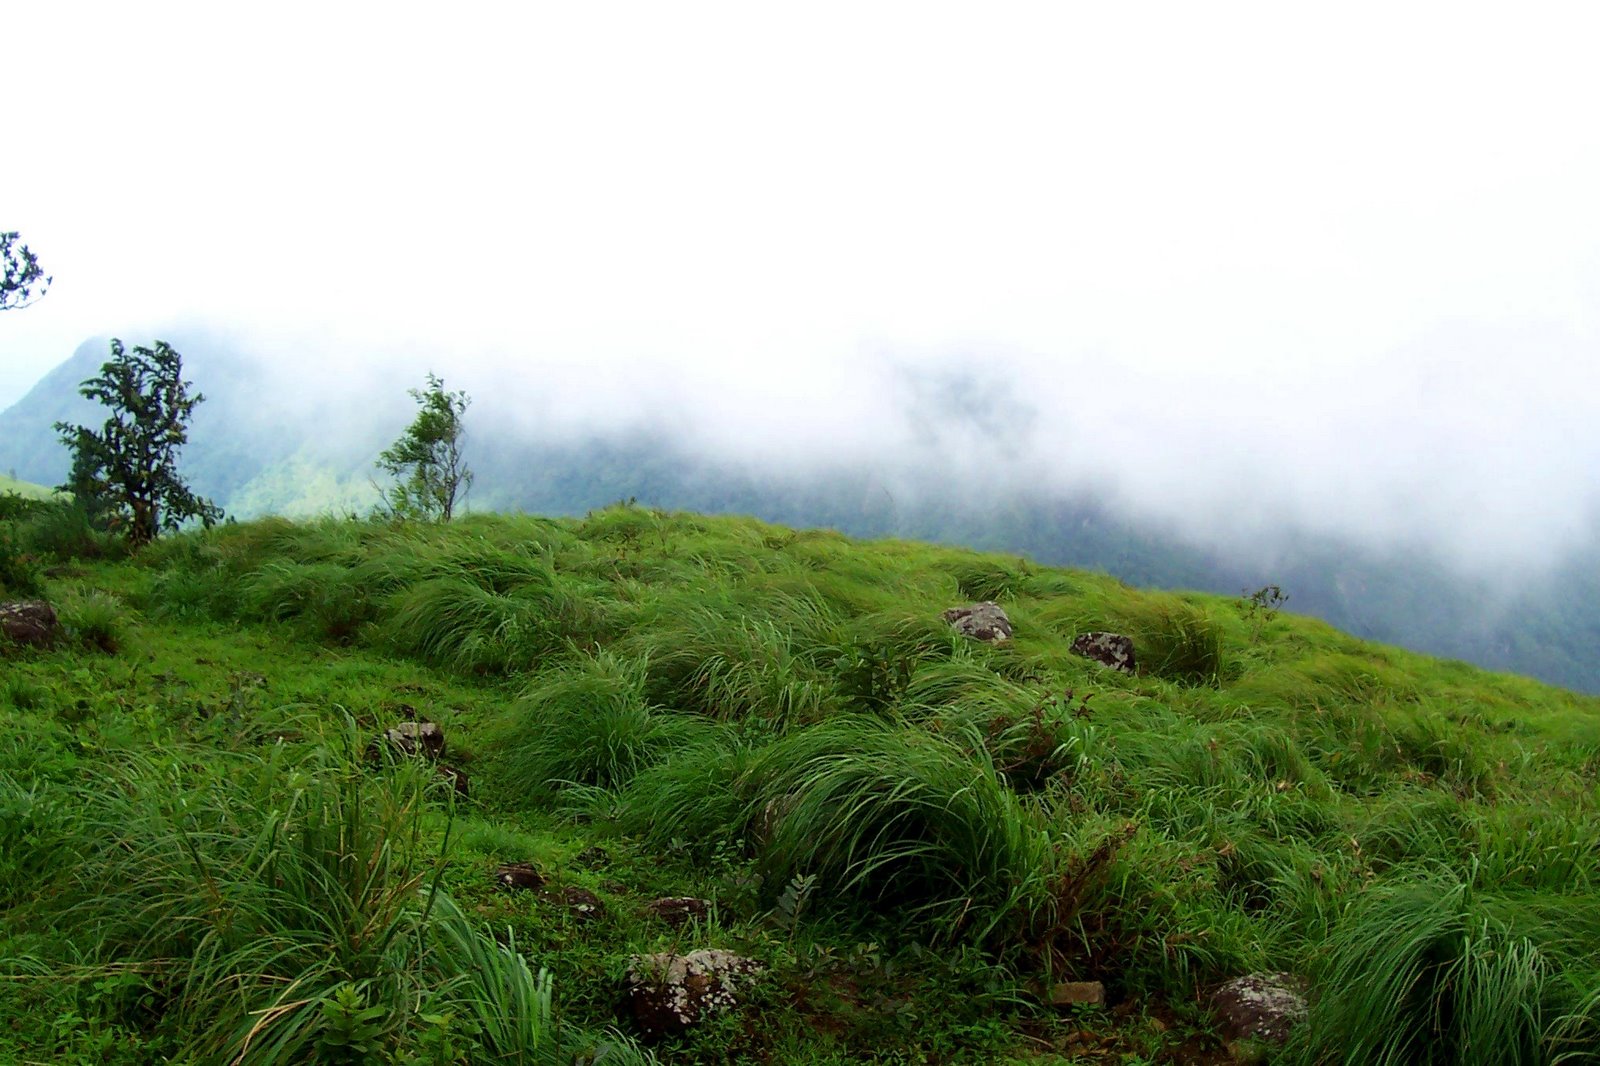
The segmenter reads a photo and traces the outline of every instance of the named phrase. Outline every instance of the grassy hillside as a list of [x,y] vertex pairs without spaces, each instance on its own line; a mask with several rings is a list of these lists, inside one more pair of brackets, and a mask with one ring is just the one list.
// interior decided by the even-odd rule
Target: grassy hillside
[[[1041,562],[1102,570],[1140,586],[1194,588],[1227,594],[1275,583],[1290,591],[1294,608],[1364,637],[1532,676],[1581,691],[1600,692],[1600,530],[1515,583],[1495,574],[1465,575],[1427,551],[1354,542],[1255,513],[1242,540],[1203,547],[1179,529],[1132,515],[1099,494],[949,477],[969,439],[989,439],[1010,417],[984,400],[1004,399],[976,381],[934,378],[911,390],[922,399],[888,418],[942,431],[910,452],[896,449],[837,463],[800,461],[773,465],[705,446],[692,434],[618,423],[580,428],[545,419],[546,394],[479,388],[469,420],[468,462],[477,475],[471,509],[577,515],[620,498],[702,513],[753,515],[792,526],[823,526],[866,537],[895,536],[1027,555]],[[314,381],[297,380],[279,356],[210,330],[180,330],[162,335],[184,354],[185,374],[207,398],[196,410],[181,466],[186,483],[236,517],[367,513],[378,500],[374,462],[416,413],[393,367],[333,367]],[[49,486],[66,480],[71,459],[53,425],[59,421],[97,425],[105,413],[78,391],[108,357],[107,338],[88,340],[14,405],[0,412],[0,469]],[[400,375],[420,384],[423,367]]]
[[[39,560],[68,636],[54,649],[7,652],[0,668],[0,912],[4,917],[0,1058],[42,1062],[458,1062],[569,1061],[770,1062],[1226,1062],[1204,995],[1221,980],[1258,970],[1289,970],[1311,981],[1313,1012],[1278,1062],[1594,1062],[1600,1043],[1600,700],[1356,640],[1315,621],[1216,596],[1141,592],[1106,577],[958,550],[617,506],[573,521],[475,516],[448,527],[262,520],[164,540],[131,562]],[[614,1009],[630,955],[707,947],[733,949],[767,967],[740,1009],[641,1051]],[[370,757],[368,740],[414,714],[443,724],[449,764],[471,776],[467,800],[422,761]],[[1010,613],[1016,639],[994,647],[959,637],[939,617],[945,608],[988,598]],[[1097,629],[1132,635],[1140,670],[1124,676],[1070,653],[1074,636]],[[1072,979],[1106,983],[1107,1008],[1051,1008],[1039,990]],[[673,929],[642,910],[666,894],[711,899],[708,918]],[[531,862],[548,883],[544,893],[501,892],[492,875],[501,862]],[[50,539],[24,521],[13,540],[41,554]]]
[[27,499],[42,500],[50,499],[56,494],[52,489],[0,474],[0,496],[13,494],[21,496]]

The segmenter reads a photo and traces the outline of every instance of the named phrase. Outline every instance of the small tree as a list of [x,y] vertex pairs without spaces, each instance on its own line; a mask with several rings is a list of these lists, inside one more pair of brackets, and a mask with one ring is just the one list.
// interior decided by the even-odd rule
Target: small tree
[[0,296],[0,310],[14,310],[26,306],[43,295],[53,279],[44,274],[34,253],[25,245],[20,243],[20,234],[16,232],[0,232]]
[[446,392],[441,379],[430,372],[427,376],[427,388],[407,390],[422,408],[412,423],[394,445],[382,452],[375,465],[399,481],[383,493],[384,505],[397,517],[449,521],[469,490],[474,478],[462,459],[462,443],[465,433],[463,415],[471,400],[465,392]]
[[101,431],[59,421],[54,426],[74,455],[68,483],[62,486],[112,529],[120,528],[134,547],[150,543],[163,529],[176,530],[183,521],[196,517],[208,528],[221,517],[221,509],[191,491],[177,473],[177,453],[187,440],[187,424],[202,395],[189,396],[190,382],[182,381],[181,355],[164,342],[157,341],[155,347],[125,349],[120,339],[110,341],[111,359],[102,366],[99,374],[83,382],[79,393],[108,407],[111,412]]

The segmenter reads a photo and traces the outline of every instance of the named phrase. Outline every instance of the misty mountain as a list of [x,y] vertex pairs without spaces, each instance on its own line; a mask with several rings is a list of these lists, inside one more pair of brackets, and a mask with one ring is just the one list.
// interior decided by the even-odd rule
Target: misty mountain
[[[747,514],[785,525],[831,527],[855,536],[914,538],[1014,553],[1045,563],[1102,570],[1138,586],[1197,589],[1234,595],[1274,583],[1289,593],[1288,609],[1318,616],[1359,636],[1521,673],[1582,690],[1600,691],[1600,667],[1591,654],[1600,641],[1600,545],[1593,544],[1546,576],[1509,589],[1503,581],[1468,576],[1415,549],[1380,549],[1285,525],[1243,543],[1206,543],[1191,530],[1136,518],[1091,492],[1050,492],[982,476],[983,462],[1003,462],[1032,413],[1002,382],[910,371],[899,414],[912,431],[913,450],[889,454],[763,462],[703,445],[692,426],[633,419],[602,427],[573,427],[506,388],[478,387],[467,415],[469,463],[477,475],[470,508],[574,515],[624,498],[668,509]],[[185,374],[207,398],[196,410],[182,467],[195,488],[236,516],[366,512],[377,499],[373,459],[406,426],[416,409],[405,390],[421,383],[422,371],[331,366],[315,382],[224,334],[191,329],[164,335],[185,356]],[[0,472],[50,486],[64,482],[70,461],[51,425],[60,420],[97,424],[103,416],[76,389],[108,357],[105,339],[88,340],[0,417]]]

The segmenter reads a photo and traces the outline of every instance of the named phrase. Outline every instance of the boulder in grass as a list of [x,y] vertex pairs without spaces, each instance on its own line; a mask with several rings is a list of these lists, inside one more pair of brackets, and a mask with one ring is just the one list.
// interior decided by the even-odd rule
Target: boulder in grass
[[606,917],[606,909],[602,900],[595,893],[583,888],[569,885],[556,889],[549,889],[541,893],[541,899],[547,902],[561,905],[567,908],[574,918],[584,922],[594,921]]
[[673,926],[681,926],[692,920],[706,921],[710,911],[710,901],[695,897],[661,897],[645,905],[645,912]]
[[54,643],[59,635],[60,627],[56,614],[50,604],[41,600],[0,603],[0,633],[6,641],[27,646],[46,647]]
[[1220,1021],[1223,1035],[1230,1041],[1259,1041],[1272,1044],[1282,1044],[1297,1025],[1305,1021],[1308,1014],[1306,981],[1291,974],[1280,972],[1257,972],[1225,982],[1213,992],[1209,1001],[1210,1008]]
[[1050,987],[1049,1002],[1054,1006],[1106,1006],[1106,991],[1103,983],[1099,981],[1076,981],[1058,983]]
[[1130,636],[1106,632],[1088,632],[1075,637],[1070,649],[1073,653],[1089,658],[1111,669],[1121,672],[1132,674],[1136,669],[1134,642]]
[[441,726],[431,721],[408,721],[399,723],[384,733],[383,740],[391,749],[407,756],[412,756],[420,753],[431,759],[437,759],[444,753],[445,739]]
[[1004,610],[992,601],[985,601],[965,606],[950,608],[943,612],[942,618],[964,636],[988,643],[1001,643],[1010,639],[1013,634],[1013,627]]
[[739,994],[750,985],[764,968],[760,963],[724,950],[698,950],[685,955],[662,953],[633,956],[625,981],[629,1007],[637,1024],[646,1037],[654,1038],[688,1029],[706,1018],[737,1006]]
[[495,873],[495,880],[500,887],[508,891],[519,891],[536,890],[544,887],[546,879],[532,864],[524,862],[502,864]]

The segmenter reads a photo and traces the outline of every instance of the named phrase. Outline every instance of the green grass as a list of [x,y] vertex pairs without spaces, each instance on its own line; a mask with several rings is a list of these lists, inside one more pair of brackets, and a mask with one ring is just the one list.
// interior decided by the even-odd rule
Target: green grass
[[[1286,1056],[1309,1062],[1582,1062],[1599,1044],[1600,700],[1360,641],[1293,614],[1264,621],[1237,600],[1129,588],[1107,577],[970,552],[618,506],[575,521],[474,515],[448,525],[269,519],[167,538],[127,561],[68,514],[0,519],[69,637],[50,650],[0,652],[0,950],[12,1002],[0,1004],[0,1054],[24,1061],[567,1061],[611,1046],[612,1061],[644,1055],[608,1030],[628,956],[643,951],[728,947],[769,965],[749,1007],[654,1048],[663,1061],[1070,1061],[1071,1047],[1150,1059],[1219,1047],[1200,1004],[1213,984],[1253,969],[1293,970],[1314,982],[1315,1010]],[[450,741],[444,761],[472,775],[464,801],[425,762],[369,763],[366,740],[412,716],[441,722]],[[939,620],[944,608],[982,598],[1003,604],[1017,634],[995,648],[962,639]],[[1042,1007],[1032,989],[1059,979],[1105,980],[1120,1009],[1077,1016]],[[1133,636],[1140,670],[1118,675],[1069,652],[1074,636],[1094,629]],[[642,911],[656,895],[699,895],[715,901],[710,920],[673,930]],[[547,878],[544,893],[505,894],[491,875],[507,861],[533,862]],[[600,916],[580,917],[561,901],[580,889],[602,901]]]
[[49,500],[59,496],[56,491],[48,487],[17,479],[4,474],[0,474],[0,497],[8,495],[15,495],[32,500]]

